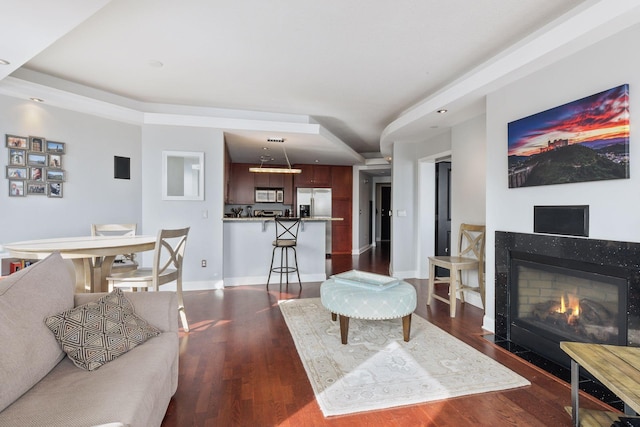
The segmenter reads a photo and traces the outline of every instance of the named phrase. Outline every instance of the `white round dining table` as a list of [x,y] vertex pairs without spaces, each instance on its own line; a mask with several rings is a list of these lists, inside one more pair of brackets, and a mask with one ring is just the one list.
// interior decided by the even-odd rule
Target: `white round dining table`
[[76,290],[80,292],[104,292],[108,290],[107,278],[110,274],[115,257],[119,255],[153,250],[157,240],[156,236],[144,235],[134,236],[85,236],[41,239],[2,244],[3,249],[13,257],[27,259],[43,259],[55,252],[59,252],[63,258],[72,260],[75,268],[76,280]]

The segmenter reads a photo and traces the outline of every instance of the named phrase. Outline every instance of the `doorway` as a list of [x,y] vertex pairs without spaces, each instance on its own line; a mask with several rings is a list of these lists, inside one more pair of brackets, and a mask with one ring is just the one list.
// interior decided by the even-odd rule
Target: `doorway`
[[381,186],[381,218],[380,241],[390,241],[391,231],[391,186]]
[[[436,184],[435,217],[435,255],[440,256],[451,256],[451,250],[451,162],[436,162],[435,180]],[[447,271],[437,267],[436,276],[448,275]]]

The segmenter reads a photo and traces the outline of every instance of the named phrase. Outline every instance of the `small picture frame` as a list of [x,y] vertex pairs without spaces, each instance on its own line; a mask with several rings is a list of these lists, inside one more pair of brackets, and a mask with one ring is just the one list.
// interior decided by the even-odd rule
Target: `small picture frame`
[[32,181],[44,181],[45,178],[44,173],[44,168],[42,167],[30,167],[29,170],[29,177],[28,179]]
[[31,166],[43,166],[43,167],[47,165],[47,155],[45,154],[40,153],[28,152],[27,155],[27,164]]
[[7,182],[9,182],[9,196],[12,197],[24,197],[25,195],[25,181],[23,180],[13,180],[11,179]]
[[6,147],[11,148],[21,149],[25,150],[28,149],[28,138],[26,137],[6,134]]
[[6,178],[13,179],[22,180],[27,179],[27,168],[25,167],[19,167],[7,166],[6,169]]
[[48,153],[63,154],[64,154],[66,149],[65,146],[66,144],[62,142],[48,141],[46,141],[46,150]]
[[51,168],[61,169],[62,167],[62,155],[58,154],[49,154],[48,157],[48,167]]
[[27,150],[10,148],[9,151],[9,165],[12,166],[26,166],[26,151]]
[[51,181],[64,182],[65,180],[65,171],[63,170],[54,169],[50,168],[46,168],[46,179],[47,181]]
[[35,152],[39,152],[44,153],[45,151],[45,143],[46,141],[44,137],[29,136],[30,151]]
[[43,182],[39,182],[29,181],[27,183],[27,189],[26,191],[27,195],[43,195],[43,196],[47,194],[47,183]]
[[47,184],[48,188],[48,192],[47,193],[48,197],[55,198],[62,198],[63,196],[63,183],[61,182],[48,182]]

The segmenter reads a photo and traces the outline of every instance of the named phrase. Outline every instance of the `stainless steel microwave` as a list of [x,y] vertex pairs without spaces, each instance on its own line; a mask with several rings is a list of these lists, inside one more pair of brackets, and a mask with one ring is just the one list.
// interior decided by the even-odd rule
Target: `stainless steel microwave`
[[255,188],[255,203],[283,203],[283,189],[261,188]]

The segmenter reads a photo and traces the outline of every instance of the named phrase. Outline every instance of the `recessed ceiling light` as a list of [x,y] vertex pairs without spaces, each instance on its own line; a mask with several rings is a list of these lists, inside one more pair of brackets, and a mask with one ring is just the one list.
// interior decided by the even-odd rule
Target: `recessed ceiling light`
[[44,101],[43,99],[35,97],[31,97],[30,100],[35,101],[33,102],[43,103]]
[[263,150],[269,150],[269,148],[267,147],[262,147]]
[[156,60],[150,60],[146,63],[150,66],[156,68],[161,68],[165,65],[160,61]]
[[448,112],[448,110],[446,109],[440,109],[436,111],[438,112],[436,113],[443,114]]
[[0,65],[10,65],[10,62],[4,59],[0,59]]

